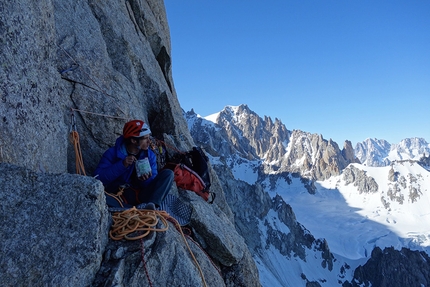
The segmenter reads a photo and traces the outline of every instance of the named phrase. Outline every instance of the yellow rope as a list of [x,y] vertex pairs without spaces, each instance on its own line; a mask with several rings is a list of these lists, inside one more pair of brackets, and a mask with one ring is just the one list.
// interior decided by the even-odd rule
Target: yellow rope
[[189,245],[183,232],[181,227],[176,219],[170,216],[169,217],[168,219],[173,222],[176,227],[176,229],[180,232],[185,243],[194,261],[195,262],[201,276],[203,283],[204,286],[207,286],[203,272]]

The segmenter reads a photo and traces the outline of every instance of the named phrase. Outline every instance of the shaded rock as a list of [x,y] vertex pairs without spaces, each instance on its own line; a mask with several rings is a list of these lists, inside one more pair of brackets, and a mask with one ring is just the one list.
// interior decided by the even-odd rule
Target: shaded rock
[[236,264],[243,258],[245,249],[247,249],[243,238],[237,232],[234,226],[223,212],[215,205],[209,205],[198,196],[190,192],[191,202],[194,208],[191,220],[191,225],[197,235],[197,241],[199,241],[205,249],[207,253],[221,264],[225,266],[231,266],[232,264]]
[[35,2],[24,0],[0,3],[1,28],[0,33],[0,60],[2,64],[0,71],[0,95],[1,99],[0,142],[0,161],[21,165],[39,172],[75,172],[75,155],[73,147],[69,140],[69,132],[71,128],[71,113],[76,117],[76,128],[79,133],[86,172],[91,174],[104,151],[113,144],[128,119],[139,118],[149,123],[154,136],[162,139],[164,134],[172,135],[178,148],[186,150],[193,144],[173,86],[171,71],[171,53],[169,29],[163,1],[69,1],[43,0]]
[[364,265],[357,267],[354,273],[354,279],[343,286],[373,286],[380,287],[429,286],[430,282],[430,258],[425,252],[415,251],[405,248],[400,250],[396,250],[392,247],[382,250],[376,246],[371,255],[371,257]]

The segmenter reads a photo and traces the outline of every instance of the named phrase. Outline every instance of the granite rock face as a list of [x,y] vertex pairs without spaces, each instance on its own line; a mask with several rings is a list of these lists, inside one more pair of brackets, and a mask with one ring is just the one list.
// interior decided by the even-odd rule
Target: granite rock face
[[8,164],[0,163],[0,184],[1,188],[0,197],[0,216],[2,224],[0,231],[2,242],[0,246],[1,254],[0,272],[3,286],[87,286],[91,285],[94,275],[99,269],[105,247],[108,241],[107,231],[110,225],[110,218],[107,210],[102,186],[100,182],[90,177],[68,174],[43,174],[34,172],[24,168]]
[[[79,133],[86,166],[89,173],[93,171],[103,151],[113,143],[127,120],[137,118],[149,123],[153,134],[160,137],[164,134],[171,135],[177,145],[187,147],[192,144],[175,91],[171,72],[170,37],[163,1],[57,1],[53,0],[31,1],[22,0],[14,2],[0,2],[1,43],[0,92],[1,99],[0,112],[2,116],[0,130],[1,161],[21,165],[36,171],[57,172],[75,172],[74,151],[69,139],[69,130],[74,127]],[[76,121],[76,126],[71,126],[72,114]]]

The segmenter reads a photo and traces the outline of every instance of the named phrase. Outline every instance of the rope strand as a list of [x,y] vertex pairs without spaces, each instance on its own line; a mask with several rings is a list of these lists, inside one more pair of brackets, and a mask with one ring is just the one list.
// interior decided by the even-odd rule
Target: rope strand
[[195,262],[201,277],[203,282],[203,284],[205,287],[207,286],[203,272],[199,264],[190,247],[182,230],[177,220],[174,218],[170,216],[167,219],[173,223],[182,236],[183,239],[192,257]]
[[140,239],[141,243],[141,254],[143,266],[145,273],[149,283],[150,287],[153,287],[153,285],[149,275],[149,273],[144,256],[145,255],[144,250],[144,243],[143,239],[144,238]]
[[104,114],[92,112],[79,109],[71,108],[72,111],[77,111],[83,113],[92,114],[94,115],[106,117],[116,119],[123,119],[128,120],[131,118],[120,117],[116,116],[112,116]]

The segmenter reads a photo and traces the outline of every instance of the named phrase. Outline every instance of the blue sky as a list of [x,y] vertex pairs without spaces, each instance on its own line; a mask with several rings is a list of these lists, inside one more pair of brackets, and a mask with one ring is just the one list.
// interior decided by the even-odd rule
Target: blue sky
[[247,1],[207,0],[165,0],[172,44],[172,66],[174,83],[181,106],[186,112],[194,108],[196,113],[205,116],[221,111],[225,106],[245,104],[262,117],[267,116],[280,119],[289,130],[297,129],[312,133],[322,134],[325,139],[331,138],[342,147],[345,139],[352,141],[353,145],[368,138],[384,139],[391,143],[397,143],[404,138],[422,137],[430,141],[430,1],[426,0],[391,1],[343,0],[294,0]]

